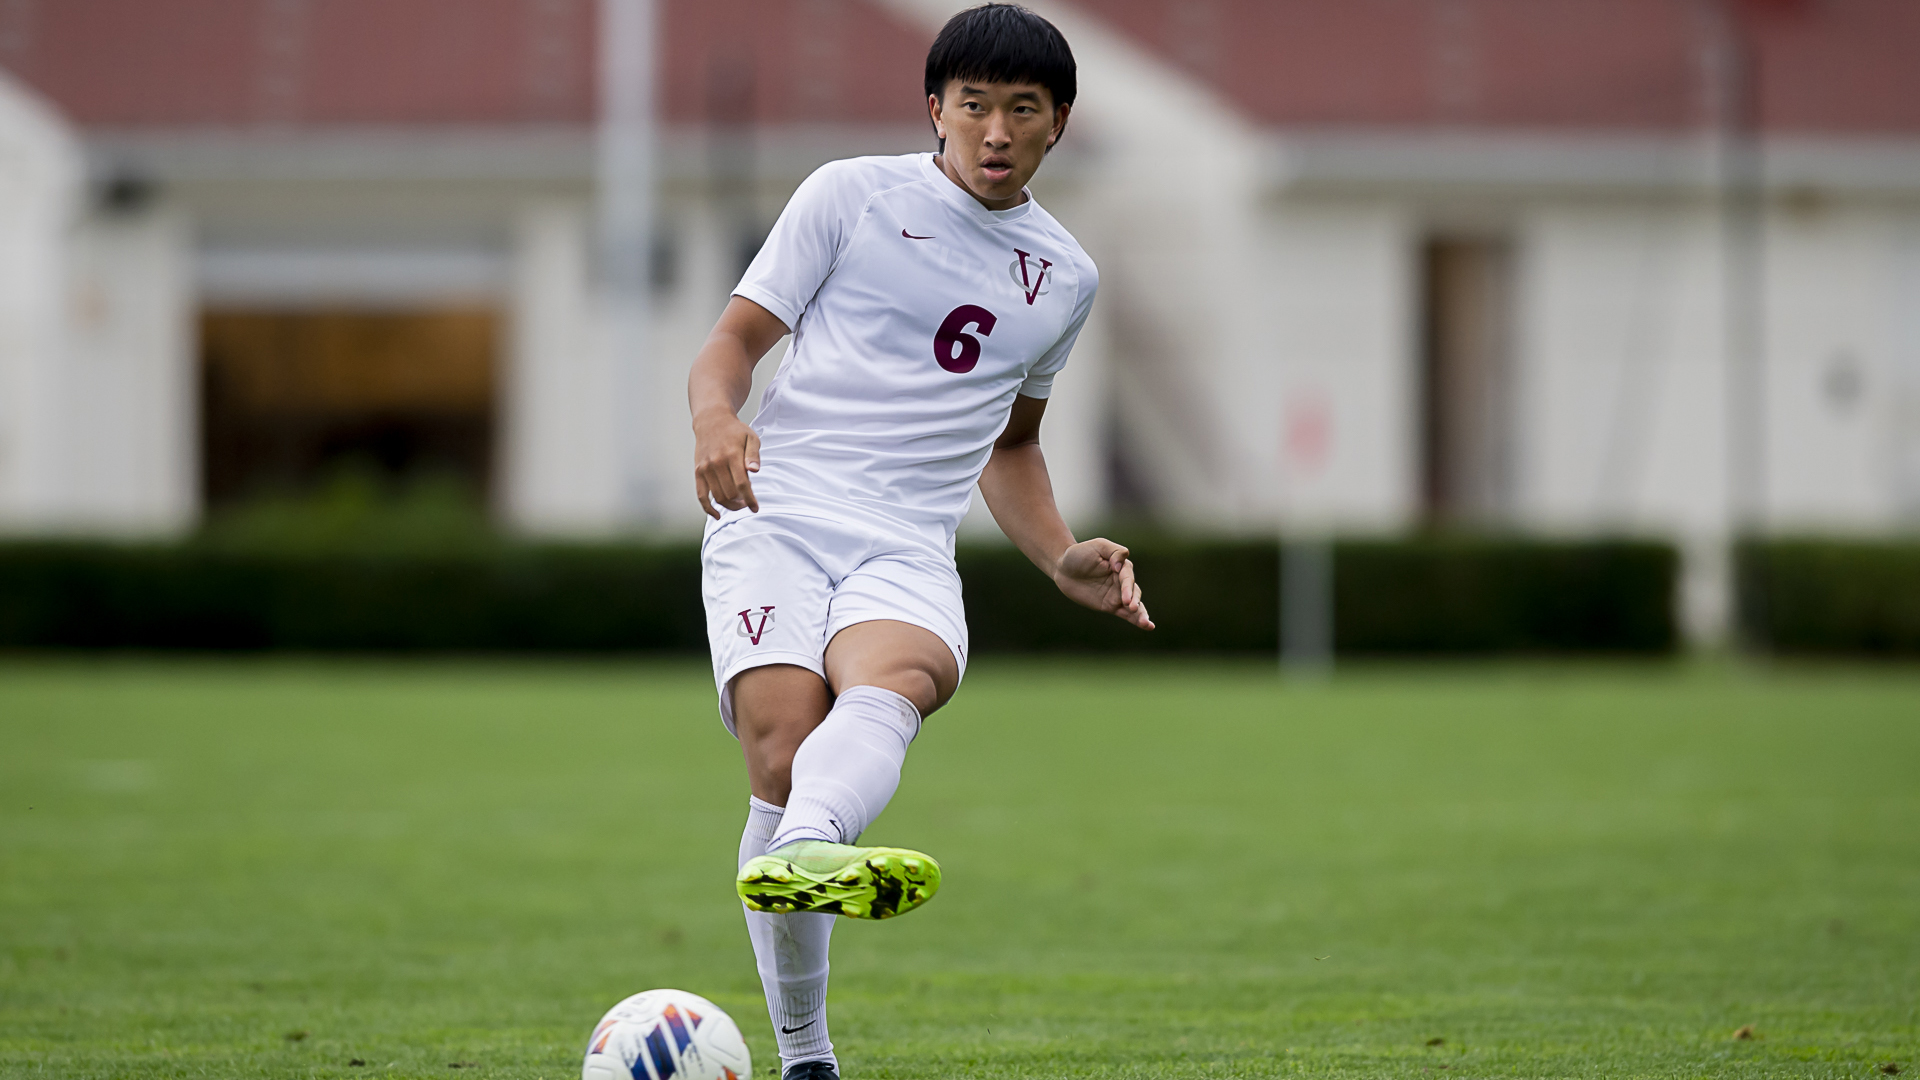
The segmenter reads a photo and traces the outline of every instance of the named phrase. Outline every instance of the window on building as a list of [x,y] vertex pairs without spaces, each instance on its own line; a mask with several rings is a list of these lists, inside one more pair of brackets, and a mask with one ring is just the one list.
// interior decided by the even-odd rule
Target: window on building
[[1428,522],[1439,525],[1482,524],[1500,520],[1508,510],[1511,488],[1513,287],[1512,254],[1506,241],[1480,238],[1439,238],[1425,244],[1422,261],[1423,327],[1421,346],[1421,469],[1423,508]]
[[370,470],[400,482],[423,478],[456,479],[481,499],[488,492],[495,434],[495,358],[498,328],[496,314],[484,309],[429,311],[209,311],[201,319],[204,492],[210,508],[265,494],[296,494],[312,490],[343,469]]

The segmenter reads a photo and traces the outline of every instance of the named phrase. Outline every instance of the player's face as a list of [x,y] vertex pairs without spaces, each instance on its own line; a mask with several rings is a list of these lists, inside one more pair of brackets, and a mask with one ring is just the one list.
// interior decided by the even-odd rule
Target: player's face
[[942,163],[945,170],[991,209],[1006,209],[1019,204],[1023,190],[1066,125],[1070,105],[1054,106],[1049,91],[1039,84],[952,81],[942,96],[929,96],[929,108],[937,133],[946,140]]

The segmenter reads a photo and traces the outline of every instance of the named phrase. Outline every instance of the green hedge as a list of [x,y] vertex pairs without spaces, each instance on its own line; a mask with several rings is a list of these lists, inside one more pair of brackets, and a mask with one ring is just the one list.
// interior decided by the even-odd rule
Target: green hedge
[[[33,543],[0,545],[0,647],[175,649],[705,651],[697,555],[692,545],[482,545],[454,550],[260,551],[205,544],[139,546]],[[1662,652],[1672,650],[1675,555],[1663,545],[1625,542],[1551,543],[1512,540],[1416,539],[1340,542],[1336,547],[1336,643],[1343,654],[1543,652]],[[1018,552],[1003,546],[964,547],[959,555],[974,651],[1274,651],[1279,637],[1279,558],[1274,542],[1158,540],[1135,546],[1136,563],[1159,629],[1148,634],[1078,608],[1056,592]]]
[[1495,652],[1670,652],[1677,646],[1676,597],[1679,563],[1677,552],[1669,545],[1639,541],[1545,542],[1518,540],[1438,539],[1414,543],[1379,541],[1342,543],[1336,547],[1336,644],[1344,653]]
[[514,547],[442,553],[265,553],[212,550],[191,545],[140,547],[65,544],[0,546],[0,645],[19,646],[219,649],[500,650],[704,649],[697,554],[691,546],[670,548],[562,546]]
[[[1620,541],[1570,542],[1445,537],[1337,542],[1334,548],[1335,645],[1340,654],[1667,652],[1675,648],[1674,595],[1678,556],[1665,544]],[[1154,541],[1133,546],[1134,561],[1158,629],[1145,635],[1111,619],[1091,619],[1052,589],[1031,587],[1038,578],[1023,557],[1008,549],[964,549],[959,557],[975,651],[1073,649],[1118,651],[1277,650],[1279,629],[1279,555],[1276,543]]]
[[1842,653],[1892,656],[1920,654],[1920,542],[1786,539],[1746,543],[1739,551],[1742,623],[1750,639],[1761,647],[1788,653]]

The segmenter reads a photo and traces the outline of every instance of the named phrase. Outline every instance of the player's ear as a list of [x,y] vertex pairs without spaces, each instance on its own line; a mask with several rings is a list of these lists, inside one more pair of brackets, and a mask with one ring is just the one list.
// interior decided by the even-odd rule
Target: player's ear
[[1057,143],[1064,133],[1072,106],[1068,104],[1056,105],[1053,128],[1046,145],[1046,150],[1050,151]]
[[937,137],[944,142],[946,135],[942,121],[942,104],[940,96],[929,94],[928,99],[929,115]]

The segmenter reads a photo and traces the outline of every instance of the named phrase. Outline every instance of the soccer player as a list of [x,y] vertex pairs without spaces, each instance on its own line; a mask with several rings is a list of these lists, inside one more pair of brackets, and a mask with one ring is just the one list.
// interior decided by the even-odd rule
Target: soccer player
[[[829,939],[835,915],[883,919],[921,905],[940,885],[937,862],[915,850],[853,846],[895,793],[906,753],[923,720],[953,695],[966,666],[967,631],[952,546],[976,481],[1001,529],[1074,601],[1152,629],[1126,548],[1102,538],[1076,542],[1056,506],[1037,436],[1051,387],[1090,312],[1097,269],[1075,240],[1025,189],[1066,126],[1076,91],[1075,60],[1056,27],[1018,5],[992,3],[957,14],[939,33],[926,60],[925,97],[941,152],[832,161],[798,187],[694,362],[689,382],[697,498],[710,517],[702,548],[704,599],[721,716],[743,747],[752,794],[737,881],[787,1080],[838,1080],[824,1009]],[[751,427],[739,419],[757,361],[789,331],[793,338]]]

